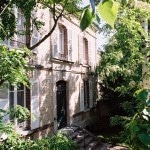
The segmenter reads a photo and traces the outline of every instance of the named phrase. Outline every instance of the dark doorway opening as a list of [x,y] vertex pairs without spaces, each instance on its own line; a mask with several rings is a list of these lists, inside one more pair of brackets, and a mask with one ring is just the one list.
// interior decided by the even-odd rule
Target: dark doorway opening
[[67,114],[66,99],[66,82],[64,81],[59,81],[56,83],[57,91],[57,96],[56,94],[57,102],[57,125],[58,129],[60,129],[66,126],[67,124]]

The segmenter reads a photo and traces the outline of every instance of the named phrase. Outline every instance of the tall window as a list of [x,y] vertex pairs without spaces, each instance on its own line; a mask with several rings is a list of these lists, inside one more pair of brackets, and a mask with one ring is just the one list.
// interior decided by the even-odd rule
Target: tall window
[[72,34],[71,30],[68,29],[64,26],[59,24],[56,28],[57,29],[53,32],[52,37],[52,44],[53,54],[53,58],[55,58],[65,60],[72,60]]
[[[21,85],[17,87],[15,86],[9,86],[9,104],[10,108],[15,106],[17,105],[21,105],[22,107],[26,107],[26,90],[25,86],[21,84]],[[25,128],[26,124],[25,122],[16,121],[15,123],[17,126],[17,127],[21,128]],[[10,120],[12,119],[10,116]]]
[[84,108],[89,108],[89,82],[88,81],[84,81]]
[[25,26],[24,28],[25,19],[22,13],[19,9],[15,8],[14,9],[14,13],[17,20],[17,26],[16,28],[17,34],[15,34],[13,38],[10,40],[11,39],[3,41],[2,44],[4,44],[8,46],[10,48],[17,47],[21,47],[25,45],[25,38],[26,40],[25,31]]
[[83,41],[83,62],[84,64],[88,64],[88,42],[86,38],[84,38]]
[[18,10],[17,13],[17,33],[18,31],[17,40],[17,46],[20,47],[24,45],[25,43],[25,37],[26,39],[25,34],[25,29],[24,25],[25,19],[22,13],[20,13],[22,12]]
[[58,34],[58,52],[60,59],[67,59],[68,52],[67,49],[67,31],[65,27],[60,25],[59,24],[59,28],[57,29],[59,29]]
[[59,26],[59,52],[62,54],[64,54],[64,40],[65,32],[63,27]]

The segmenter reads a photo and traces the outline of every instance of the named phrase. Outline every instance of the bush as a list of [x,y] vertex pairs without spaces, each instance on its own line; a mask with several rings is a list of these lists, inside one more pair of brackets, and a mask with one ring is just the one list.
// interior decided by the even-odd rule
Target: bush
[[55,134],[49,137],[46,137],[42,139],[35,140],[30,140],[10,137],[6,140],[1,143],[0,146],[0,150],[31,150],[76,150],[77,146],[73,141],[60,133],[56,134]]

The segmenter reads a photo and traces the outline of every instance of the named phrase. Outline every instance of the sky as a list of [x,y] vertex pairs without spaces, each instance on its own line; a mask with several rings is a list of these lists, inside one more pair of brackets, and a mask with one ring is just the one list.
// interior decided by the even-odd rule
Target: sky
[[85,4],[85,6],[88,5],[90,3],[89,0],[82,0],[84,6]]

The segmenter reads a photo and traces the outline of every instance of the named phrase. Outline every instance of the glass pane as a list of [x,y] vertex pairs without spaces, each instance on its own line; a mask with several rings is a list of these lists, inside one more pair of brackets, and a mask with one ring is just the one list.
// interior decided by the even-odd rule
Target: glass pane
[[14,106],[14,92],[9,92],[9,106],[12,107]]
[[9,91],[14,91],[14,86],[10,85],[9,86]]
[[8,99],[8,84],[3,84],[0,88],[0,99]]
[[25,85],[21,84],[19,86],[18,84],[17,90],[20,91],[24,90],[24,86]]
[[23,106],[24,106],[24,91],[21,91],[17,93],[17,104]]

